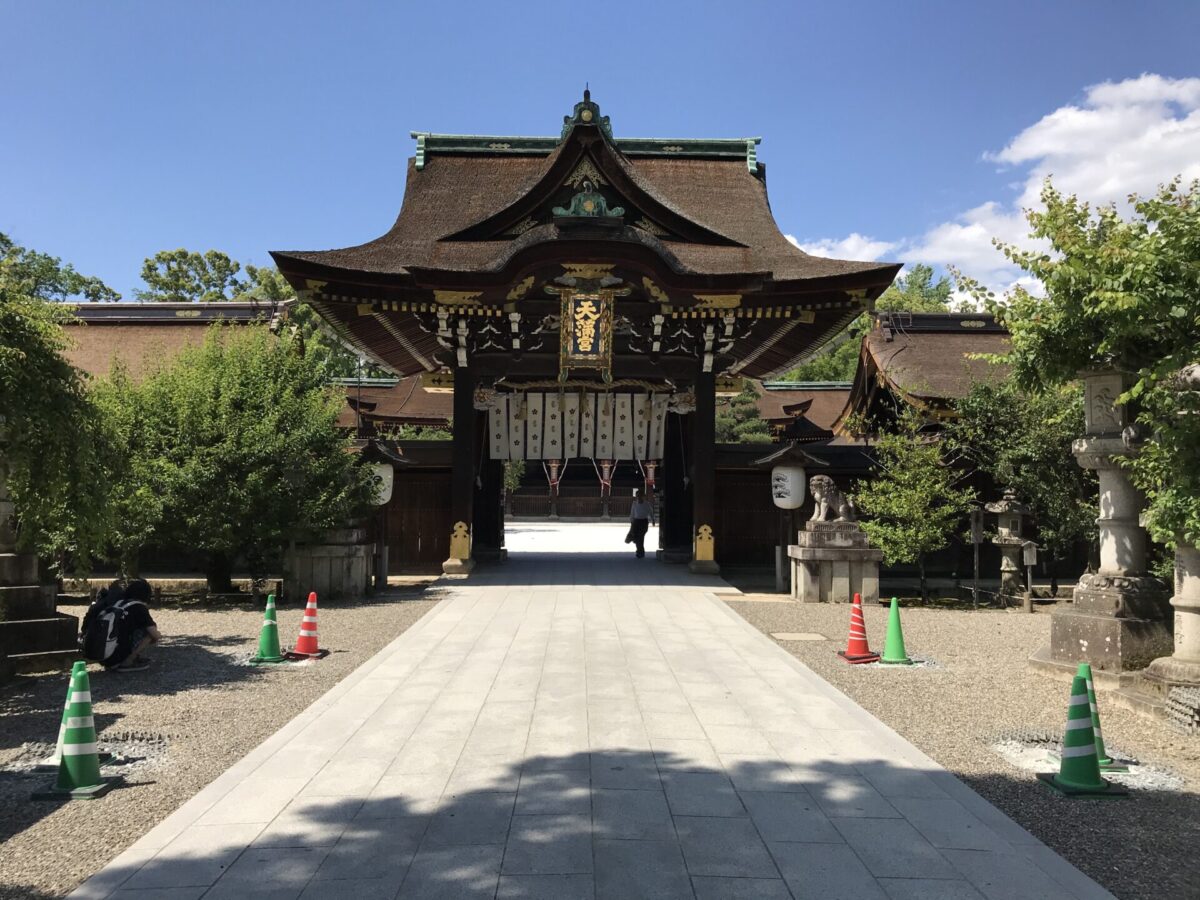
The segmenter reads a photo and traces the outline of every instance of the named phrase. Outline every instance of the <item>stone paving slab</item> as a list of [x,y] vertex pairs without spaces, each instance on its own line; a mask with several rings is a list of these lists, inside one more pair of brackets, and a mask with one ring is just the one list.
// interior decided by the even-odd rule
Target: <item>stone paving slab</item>
[[[73,897],[418,898],[896,898],[1104,898],[1110,895],[723,605],[732,588],[718,579],[692,576],[684,568],[599,550],[584,556],[529,554],[445,584],[448,596],[432,612],[179,809],[76,891]],[[606,542],[623,526],[596,532]],[[529,532],[544,544],[546,530]]]

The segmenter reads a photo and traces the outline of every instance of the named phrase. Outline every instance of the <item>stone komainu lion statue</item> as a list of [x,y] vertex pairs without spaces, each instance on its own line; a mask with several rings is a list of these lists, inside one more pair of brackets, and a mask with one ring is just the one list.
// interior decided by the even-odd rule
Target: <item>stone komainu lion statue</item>
[[809,480],[809,488],[815,502],[815,509],[810,521],[857,522],[857,514],[852,501],[838,488],[828,475],[816,475]]

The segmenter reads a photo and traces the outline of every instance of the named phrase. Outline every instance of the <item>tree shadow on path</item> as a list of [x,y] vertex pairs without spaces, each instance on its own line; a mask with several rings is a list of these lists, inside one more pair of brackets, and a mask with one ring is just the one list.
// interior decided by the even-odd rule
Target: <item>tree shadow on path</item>
[[[773,760],[731,756],[705,761],[681,753],[619,750],[534,756],[500,765],[486,758],[449,760],[418,754],[364,757],[356,772],[339,780],[318,775],[271,812],[250,794],[241,805],[220,801],[152,857],[110,867],[88,885],[97,897],[120,886],[114,897],[151,896],[133,891],[170,890],[171,897],[238,898],[405,898],[690,898],[928,897],[1057,898],[1099,896],[1068,864],[942,770],[926,771],[880,759],[833,762],[813,752],[800,735]],[[1135,810],[1138,801],[1067,801],[1038,784],[1015,778],[991,787],[1026,792],[1045,812]],[[1187,856],[1175,871],[1143,875],[1140,882],[1123,873],[1101,873],[1124,898],[1188,890]],[[1080,853],[1103,855],[1105,840],[1102,824],[1080,844]],[[1200,813],[1196,797],[1186,794],[1189,815]],[[256,776],[254,790],[270,792]]]

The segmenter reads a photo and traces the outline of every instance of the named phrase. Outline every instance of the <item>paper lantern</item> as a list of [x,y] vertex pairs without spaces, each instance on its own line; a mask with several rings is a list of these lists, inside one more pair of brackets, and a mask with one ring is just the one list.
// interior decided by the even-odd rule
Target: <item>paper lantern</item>
[[803,505],[806,494],[806,475],[805,470],[802,466],[787,465],[774,467],[771,471],[771,488],[773,500],[776,507],[783,509],[797,509]]
[[375,493],[371,503],[377,506],[386,505],[390,500],[393,492],[394,476],[394,468],[390,462],[379,462],[372,465],[372,477],[375,488]]

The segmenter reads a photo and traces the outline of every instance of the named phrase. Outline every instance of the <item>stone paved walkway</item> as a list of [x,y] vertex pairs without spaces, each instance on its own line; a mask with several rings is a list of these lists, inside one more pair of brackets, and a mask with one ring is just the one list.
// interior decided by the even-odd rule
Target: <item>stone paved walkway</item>
[[523,555],[451,585],[449,596],[434,611],[171,816],[75,893],[88,898],[511,898],[823,898],[1089,898],[1109,895],[918,751],[740,619],[719,600],[724,582],[692,577],[681,567],[597,552],[586,557]]

